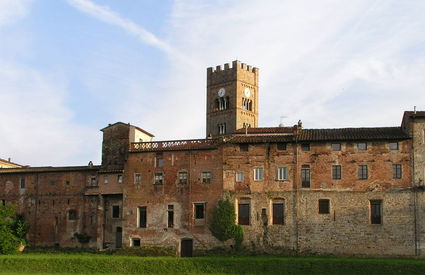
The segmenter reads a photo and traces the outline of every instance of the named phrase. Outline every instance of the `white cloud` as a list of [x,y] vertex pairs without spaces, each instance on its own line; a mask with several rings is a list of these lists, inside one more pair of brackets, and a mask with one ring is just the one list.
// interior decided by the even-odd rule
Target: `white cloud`
[[10,24],[15,22],[25,16],[28,12],[30,4],[31,4],[32,0],[3,0],[1,1],[0,2],[0,28],[4,25]]
[[[0,108],[1,112],[0,127],[0,158],[6,158],[11,157],[14,162],[33,166],[56,165],[76,165],[87,164],[89,160],[99,162],[100,141],[96,130],[88,129],[73,123],[73,112],[67,107],[66,100],[68,96],[67,85],[67,78],[59,74],[50,75],[17,61],[12,61],[8,53],[14,51],[12,45],[24,51],[29,51],[30,43],[26,37],[24,44],[21,39],[14,41],[8,40],[8,47],[4,48],[0,56]],[[18,22],[29,13],[31,1],[3,0],[0,4],[0,31],[5,31],[7,26]],[[74,160],[74,163],[70,163],[70,159]]]
[[178,55],[172,47],[141,26],[123,17],[106,6],[101,6],[94,3],[88,0],[68,0],[68,3],[79,10],[100,20],[106,23],[117,26],[121,28],[131,34],[136,36],[143,42],[153,46],[169,54]]

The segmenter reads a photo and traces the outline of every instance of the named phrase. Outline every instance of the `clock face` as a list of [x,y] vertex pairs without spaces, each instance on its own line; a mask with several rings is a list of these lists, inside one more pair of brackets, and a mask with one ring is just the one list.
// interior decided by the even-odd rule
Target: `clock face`
[[218,92],[218,96],[221,97],[223,97],[225,94],[225,89],[224,88],[220,88]]
[[251,94],[251,92],[249,88],[245,88],[244,93],[245,97],[249,98]]

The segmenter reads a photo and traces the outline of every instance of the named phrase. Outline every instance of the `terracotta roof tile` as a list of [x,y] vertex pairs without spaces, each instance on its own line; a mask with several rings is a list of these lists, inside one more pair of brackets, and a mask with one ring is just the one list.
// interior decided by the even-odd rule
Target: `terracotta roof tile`
[[[294,127],[260,127],[256,128],[247,128],[247,133],[250,134],[277,134],[284,133],[286,134],[295,132],[294,131]],[[234,134],[245,134],[246,132],[245,128],[242,128],[235,131]]]
[[353,140],[387,140],[408,139],[409,137],[406,133],[402,131],[401,127],[377,127],[375,128],[351,128],[329,129],[303,129],[299,135],[298,138],[299,141],[329,141],[336,140],[334,141]]

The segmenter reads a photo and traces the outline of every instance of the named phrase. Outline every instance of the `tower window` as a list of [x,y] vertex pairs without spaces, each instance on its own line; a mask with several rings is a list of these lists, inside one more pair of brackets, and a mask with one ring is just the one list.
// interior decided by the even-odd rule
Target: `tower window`
[[217,124],[218,131],[218,135],[225,135],[226,133],[226,123],[220,123],[222,124]]
[[246,98],[242,98],[242,109],[250,111],[252,111],[252,100]]

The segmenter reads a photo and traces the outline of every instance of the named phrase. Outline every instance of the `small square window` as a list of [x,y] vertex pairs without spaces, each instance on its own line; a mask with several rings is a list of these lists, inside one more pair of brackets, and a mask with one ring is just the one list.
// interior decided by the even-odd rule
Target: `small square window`
[[303,143],[302,145],[301,143],[301,147],[302,151],[310,151],[310,144],[308,143]]
[[90,179],[90,186],[98,186],[97,177],[95,176],[91,176]]
[[132,246],[135,247],[140,247],[141,245],[141,240],[139,239],[132,239]]
[[285,143],[277,143],[277,149],[281,151],[283,151],[287,149],[287,144]]
[[389,146],[390,150],[398,150],[399,148],[399,147],[397,142],[391,142],[393,143],[389,143]]
[[201,182],[205,184],[207,184],[211,183],[211,172],[207,171],[203,171],[201,174]]
[[333,151],[341,151],[341,144],[339,143],[333,143],[331,146]]
[[264,179],[264,168],[262,167],[258,167],[254,169],[254,181],[263,181]]
[[319,199],[319,214],[329,214],[330,212],[330,203],[329,199]]
[[367,143],[358,143],[357,146],[358,150],[367,150]]
[[185,171],[180,172],[178,174],[179,180],[179,184],[187,184],[188,182],[188,173]]
[[243,182],[244,180],[244,173],[242,172],[237,172],[236,175],[236,182]]
[[249,145],[247,144],[240,144],[239,147],[241,152],[248,152],[249,150]]
[[156,174],[155,172],[154,179],[154,184],[157,185],[162,185],[164,181],[164,177],[162,172],[157,172]]
[[77,211],[75,210],[69,210],[68,213],[68,220],[76,220],[77,218]]

